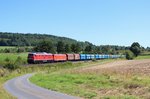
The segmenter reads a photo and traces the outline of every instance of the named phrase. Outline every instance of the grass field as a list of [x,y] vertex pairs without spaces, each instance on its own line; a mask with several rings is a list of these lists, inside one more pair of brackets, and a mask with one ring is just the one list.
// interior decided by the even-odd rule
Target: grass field
[[150,55],[141,55],[135,58],[136,59],[150,59]]
[[[118,91],[120,90],[121,92],[125,88],[127,89],[131,87],[135,87],[146,86],[144,85],[150,83],[150,81],[148,78],[140,79],[144,81],[140,83],[137,79],[137,81],[134,81],[135,77],[129,78],[125,81],[124,80],[122,77],[123,76],[113,75],[109,75],[105,74],[101,75],[91,74],[74,74],[70,73],[64,74],[59,73],[55,73],[53,74],[38,74],[31,78],[30,80],[34,83],[45,88],[64,93],[70,94],[72,95],[90,99],[93,98],[99,99],[100,98],[107,99],[111,98],[111,99],[115,98],[116,99],[128,99],[126,98],[135,99],[140,99],[139,97],[132,95],[128,94],[128,93],[126,90],[127,94],[126,94],[121,95]],[[110,90],[109,93],[104,93],[108,91],[109,90]],[[100,94],[103,93],[105,94]]]
[[[92,69],[89,71],[85,69],[85,71],[81,70],[85,68],[83,67],[79,67],[75,69],[67,70],[61,70],[56,72],[50,73],[43,73],[37,74],[34,76],[30,78],[30,81],[36,84],[45,88],[76,96],[89,99],[149,99],[150,95],[150,80],[147,69],[143,69],[147,67],[148,61],[142,65],[141,62],[143,60],[137,60],[139,61],[134,61],[134,64],[130,61],[133,66],[131,67],[130,65],[126,67],[124,65],[123,67],[118,69],[120,71],[118,72],[117,73],[116,68],[109,67],[109,69],[102,69],[98,71],[97,69]],[[133,72],[134,68],[136,68],[135,71],[136,69],[135,75]],[[138,63],[136,62],[140,63],[140,66],[136,64]],[[89,66],[90,67],[93,65]],[[142,67],[141,69],[139,68]]]
[[14,46],[0,46],[0,50],[3,49],[9,48],[7,49],[12,48],[17,48]]
[[[0,46],[0,51],[2,49],[6,49],[17,48],[19,46]],[[20,47],[23,48],[27,47],[30,48],[34,48],[31,46],[22,46],[24,47]]]
[[26,62],[27,62],[27,57],[28,53],[0,53],[0,64],[4,64],[6,58],[8,58],[12,61],[15,62],[18,57],[20,56],[23,61]]

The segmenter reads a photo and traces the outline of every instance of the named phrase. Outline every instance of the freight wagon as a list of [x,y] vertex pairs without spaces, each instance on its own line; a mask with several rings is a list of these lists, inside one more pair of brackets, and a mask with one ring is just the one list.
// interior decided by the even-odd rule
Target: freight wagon
[[66,61],[67,61],[67,55],[65,54],[56,54],[52,55],[54,56],[54,62],[56,62],[63,61],[61,62]]

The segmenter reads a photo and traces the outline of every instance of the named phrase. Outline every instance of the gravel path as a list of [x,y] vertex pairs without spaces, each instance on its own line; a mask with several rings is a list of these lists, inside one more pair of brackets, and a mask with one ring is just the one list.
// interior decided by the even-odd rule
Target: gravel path
[[57,92],[48,90],[35,85],[29,82],[29,77],[30,77],[34,74],[28,74],[18,77],[12,79],[8,81],[4,84],[4,88],[10,93],[14,96],[18,98],[19,99],[78,99],[78,97],[70,96],[66,94],[64,94]]

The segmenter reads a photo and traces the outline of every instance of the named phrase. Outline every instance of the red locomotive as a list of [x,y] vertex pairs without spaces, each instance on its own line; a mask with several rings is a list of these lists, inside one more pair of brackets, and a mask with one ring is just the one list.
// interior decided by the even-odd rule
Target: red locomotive
[[28,56],[28,63],[40,63],[53,62],[54,59],[53,54],[46,53],[42,52],[44,53],[29,53]]

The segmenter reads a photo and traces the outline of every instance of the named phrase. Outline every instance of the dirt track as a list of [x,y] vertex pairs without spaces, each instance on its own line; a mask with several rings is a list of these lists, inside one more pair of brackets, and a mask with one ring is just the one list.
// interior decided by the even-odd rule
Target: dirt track
[[107,72],[124,73],[122,74],[126,73],[139,74],[141,74],[150,75],[150,59],[147,59],[143,60],[121,60],[120,62],[120,60],[113,62],[109,63],[96,66],[95,66],[84,68],[78,71],[79,72],[88,72],[88,73],[92,72],[101,73]]

